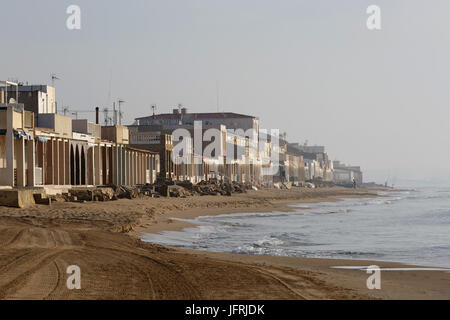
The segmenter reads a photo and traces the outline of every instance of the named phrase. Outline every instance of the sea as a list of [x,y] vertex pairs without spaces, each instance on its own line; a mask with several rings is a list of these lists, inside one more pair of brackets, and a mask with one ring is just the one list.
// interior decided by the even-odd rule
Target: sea
[[204,216],[193,219],[183,220],[196,225],[180,231],[166,231],[159,234],[142,234],[142,241],[178,248],[242,254],[300,257],[388,261],[401,262],[407,264],[450,268],[450,186],[426,186],[405,190],[379,192],[380,197],[372,198],[351,198],[336,202],[308,203],[291,204],[293,212],[263,212],[227,214],[215,216]]

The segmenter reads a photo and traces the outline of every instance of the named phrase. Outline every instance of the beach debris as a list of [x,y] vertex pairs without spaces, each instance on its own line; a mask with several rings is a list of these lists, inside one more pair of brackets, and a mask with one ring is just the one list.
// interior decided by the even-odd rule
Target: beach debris
[[168,191],[169,197],[173,197],[186,198],[186,197],[191,195],[191,193],[181,186],[177,185],[172,185],[174,186],[168,186]]
[[45,203],[62,200],[68,202],[77,202],[81,203],[95,201],[111,201],[121,199],[133,199],[144,196],[153,198],[162,197],[184,198],[197,195],[204,196],[231,196],[235,193],[244,193],[251,189],[258,190],[258,188],[248,184],[234,182],[230,183],[212,179],[208,181],[202,181],[198,184],[194,184],[190,181],[175,182],[170,179],[163,179],[159,178],[154,184],[148,184],[133,186],[115,185],[96,187],[77,187],[71,189],[57,198],[53,199],[49,197],[41,197],[37,196],[37,202]]
[[52,201],[51,198],[47,197],[45,194],[41,193],[35,193],[37,194],[33,194],[34,199],[36,204],[45,205],[51,205]]
[[292,187],[292,183],[284,182],[277,182],[279,183],[274,183],[274,188],[282,190],[290,190]]
[[136,187],[129,186],[125,186],[121,185],[122,186],[116,186],[115,189],[115,194],[118,199],[134,199],[140,196],[140,190]]
[[108,201],[117,200],[116,191],[111,187],[99,187],[97,188],[76,188],[70,189],[68,193],[63,193],[62,196],[66,201],[71,202],[97,201],[102,201],[100,202]]
[[155,198],[159,198],[160,196],[161,195],[157,192],[156,191],[156,186],[152,184],[146,184],[144,185],[138,185],[137,187],[141,195],[150,197]]

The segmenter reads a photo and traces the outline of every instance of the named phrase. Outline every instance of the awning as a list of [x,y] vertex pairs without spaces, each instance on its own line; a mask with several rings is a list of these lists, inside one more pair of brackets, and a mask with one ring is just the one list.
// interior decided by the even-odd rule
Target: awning
[[43,136],[37,136],[37,140],[43,143],[47,143],[48,141],[47,137]]
[[22,130],[17,130],[19,131],[14,131],[14,136],[16,139],[20,139],[25,138],[28,140],[31,140],[31,135],[30,135],[24,131]]

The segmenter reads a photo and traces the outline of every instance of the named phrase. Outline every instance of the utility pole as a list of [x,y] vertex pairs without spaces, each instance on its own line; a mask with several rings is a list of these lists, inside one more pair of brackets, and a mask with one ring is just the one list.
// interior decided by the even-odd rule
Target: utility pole
[[[55,82],[56,80],[60,80],[60,78],[55,74],[51,74],[52,87],[55,88]],[[58,113],[58,107],[57,107],[58,105],[56,100],[56,96],[55,98],[55,113]]]

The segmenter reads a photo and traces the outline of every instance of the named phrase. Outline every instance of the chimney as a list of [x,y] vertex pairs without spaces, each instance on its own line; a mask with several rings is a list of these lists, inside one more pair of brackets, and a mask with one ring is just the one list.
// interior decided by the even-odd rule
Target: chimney
[[96,116],[96,123],[98,126],[99,122],[99,109],[100,111],[99,107],[97,107],[95,108]]

